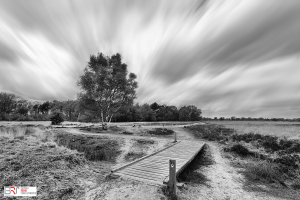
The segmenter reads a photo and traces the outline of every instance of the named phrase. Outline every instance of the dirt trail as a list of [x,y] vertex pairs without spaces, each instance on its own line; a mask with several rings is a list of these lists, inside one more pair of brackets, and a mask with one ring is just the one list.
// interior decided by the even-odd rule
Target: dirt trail
[[278,199],[283,199],[281,198],[276,198],[263,193],[245,191],[243,187],[245,181],[243,175],[238,172],[236,168],[232,167],[229,160],[222,155],[221,145],[217,143],[204,140],[197,139],[190,133],[186,130],[182,128],[175,128],[172,129],[178,133],[178,138],[188,140],[198,140],[205,143],[209,146],[209,150],[214,164],[206,166],[200,169],[202,174],[208,179],[207,184],[201,185],[188,185],[187,191],[183,192],[191,199],[228,199],[234,200],[245,199],[271,200]]

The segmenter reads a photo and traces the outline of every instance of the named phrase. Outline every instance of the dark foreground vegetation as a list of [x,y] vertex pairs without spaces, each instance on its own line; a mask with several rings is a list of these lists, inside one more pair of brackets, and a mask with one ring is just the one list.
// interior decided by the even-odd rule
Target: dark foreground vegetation
[[229,129],[222,125],[208,124],[210,125],[201,125],[187,126],[186,128],[192,132],[195,137],[205,139],[211,141],[216,141],[224,144],[224,152],[232,152],[232,153],[239,156],[244,162],[238,162],[233,165],[240,167],[248,180],[253,181],[260,181],[270,183],[276,182],[286,187],[289,186],[295,189],[299,189],[300,187],[299,183],[300,173],[300,140],[289,140],[285,138],[280,138],[275,136],[263,135],[257,133],[237,134],[234,129]]
[[58,145],[61,145],[73,150],[77,150],[79,152],[83,152],[86,158],[87,159],[93,161],[103,161],[101,160],[110,161],[115,161],[116,157],[121,153],[119,144],[116,140],[108,139],[103,137],[95,136],[88,136],[80,135],[68,134],[64,132],[59,132],[61,133],[58,133],[55,140]]

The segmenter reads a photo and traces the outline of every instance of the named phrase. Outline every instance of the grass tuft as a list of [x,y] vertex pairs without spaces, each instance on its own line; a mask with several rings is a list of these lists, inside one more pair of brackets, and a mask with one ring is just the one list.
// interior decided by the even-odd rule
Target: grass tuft
[[283,181],[282,173],[279,165],[278,164],[266,161],[258,160],[254,160],[246,163],[243,166],[245,170],[243,173],[244,173],[245,177],[252,181],[259,181],[271,183],[278,182],[282,184],[283,183],[282,179]]

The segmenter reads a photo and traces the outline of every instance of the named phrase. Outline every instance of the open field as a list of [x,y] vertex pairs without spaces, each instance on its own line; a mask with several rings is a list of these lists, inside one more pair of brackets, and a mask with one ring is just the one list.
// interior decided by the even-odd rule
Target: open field
[[[258,199],[262,200],[273,199],[299,199],[300,194],[297,189],[300,185],[298,171],[290,167],[282,168],[281,163],[287,160],[278,160],[278,164],[263,160],[255,157],[256,146],[252,146],[252,141],[244,143],[243,138],[237,138],[232,142],[224,142],[224,133],[215,137],[209,135],[218,134],[218,130],[208,125],[197,125],[186,127],[186,122],[179,125],[169,125],[165,127],[161,124],[143,122],[142,127],[132,125],[136,123],[127,123],[111,124],[107,131],[102,130],[99,123],[89,128],[54,128],[48,125],[30,126],[22,125],[14,125],[10,124],[0,127],[0,191],[3,195],[3,186],[10,185],[38,185],[38,199],[105,199],[109,200],[134,199],[170,199],[165,188],[121,177],[109,177],[110,170],[156,151],[165,147],[173,142],[173,135],[176,131],[178,140],[188,140],[204,142],[208,145],[195,159],[187,169],[178,177],[179,181],[184,182],[185,186],[178,189],[178,199],[192,200],[197,199]],[[248,151],[242,149],[238,146],[233,145],[237,143],[246,146]],[[272,152],[259,152],[274,156]],[[259,166],[263,166],[266,171],[260,170]],[[287,169],[288,173],[280,170]],[[66,125],[73,122],[65,122]],[[297,167],[298,163],[292,163]],[[238,154],[242,152],[247,155]]]
[[214,124],[223,125],[228,128],[232,128],[237,131],[237,133],[243,134],[251,132],[254,133],[258,133],[264,135],[272,135],[280,137],[285,137],[293,139],[300,139],[300,122],[277,122],[257,121],[215,121],[211,122],[207,122],[210,124]]

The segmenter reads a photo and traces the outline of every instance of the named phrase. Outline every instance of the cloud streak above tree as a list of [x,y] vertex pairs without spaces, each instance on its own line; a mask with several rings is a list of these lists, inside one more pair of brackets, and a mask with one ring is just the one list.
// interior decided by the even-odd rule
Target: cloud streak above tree
[[82,74],[90,55],[99,52],[109,54],[120,53],[131,71],[138,75],[139,88],[137,101],[141,103],[157,102],[176,105],[193,104],[203,109],[204,116],[235,116],[273,117],[299,117],[300,109],[300,83],[299,79],[300,47],[299,33],[300,1],[292,0],[284,2],[279,0],[209,1],[190,0],[186,1],[175,0],[169,1],[97,0],[81,1],[37,0],[18,1],[2,0],[0,6],[0,90],[15,93],[27,98],[39,100],[66,99],[75,99],[78,91],[76,84],[78,77]]

